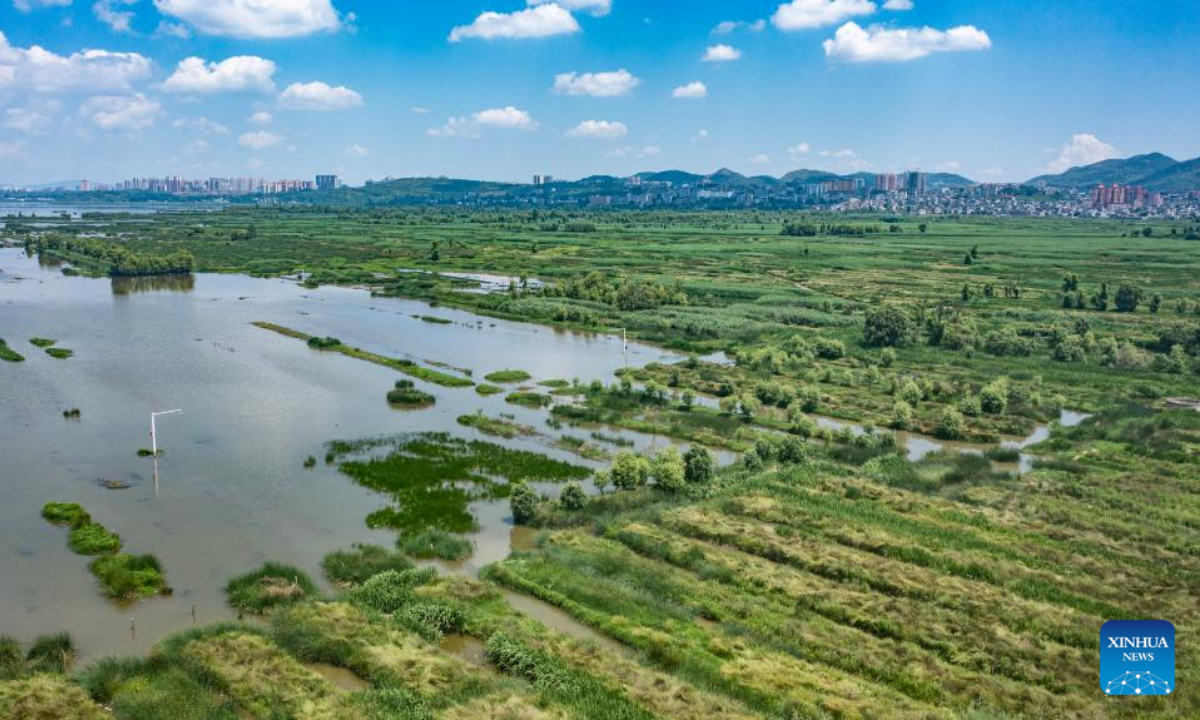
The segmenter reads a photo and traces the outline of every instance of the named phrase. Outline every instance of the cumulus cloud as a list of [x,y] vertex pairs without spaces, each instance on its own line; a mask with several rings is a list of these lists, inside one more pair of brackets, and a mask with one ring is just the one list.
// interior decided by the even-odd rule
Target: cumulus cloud
[[936,171],[941,172],[956,173],[962,168],[961,163],[955,160],[951,160],[938,164],[935,168]]
[[528,6],[538,6],[554,3],[570,11],[577,11],[586,12],[595,17],[602,17],[608,15],[611,10],[612,0],[527,0]]
[[140,93],[124,96],[105,95],[88,97],[79,109],[80,116],[100,128],[106,130],[120,130],[135,131],[151,127],[161,112],[161,106],[159,102]]
[[858,63],[873,62],[905,62],[925,57],[933,53],[978,50],[988,49],[992,44],[986,32],[969,25],[959,26],[943,31],[928,27],[894,29],[876,26],[865,29],[853,22],[848,22],[839,28],[832,39],[825,40],[823,44],[826,57],[835,60]]
[[241,147],[257,151],[265,149],[279,145],[283,141],[282,137],[269,131],[257,131],[244,133],[238,138],[238,143]]
[[482,129],[490,128],[494,129],[531,131],[539,128],[539,123],[534,120],[529,113],[511,106],[482,110],[474,113],[469,117],[452,117],[441,127],[427,129],[426,134],[432,137],[452,137],[475,138],[479,137]]
[[732,33],[737,30],[744,28],[753,32],[758,32],[764,29],[766,25],[766,20],[760,19],[752,22],[742,21],[723,21],[717,24],[711,32],[715,35],[726,35]]
[[449,36],[449,42],[457,42],[466,38],[494,39],[499,38],[541,38],[578,32],[581,28],[571,13],[558,4],[549,3],[509,13],[502,13],[487,11],[480,14],[471,24],[454,27]]
[[198,57],[190,57],[179,62],[175,71],[163,84],[163,91],[196,94],[203,94],[236,91],[253,91],[270,92],[274,90],[273,75],[276,69],[275,62],[256,56],[234,56],[220,62],[208,62]]
[[172,123],[172,127],[179,129],[193,129],[204,135],[226,135],[229,131],[227,127],[219,123],[204,117],[199,117],[195,118],[177,118]]
[[873,14],[877,8],[874,2],[867,0],[792,0],[791,2],[780,5],[771,20],[775,27],[784,31],[795,31],[833,25],[853,17]]
[[626,95],[640,84],[640,80],[625,69],[615,71],[578,74],[574,72],[556,74],[553,89],[555,93],[576,96],[613,97]]
[[753,165],[760,166],[771,164],[771,159],[769,155],[761,153],[748,158],[748,162]]
[[741,57],[741,51],[731,46],[724,44],[709,46],[701,59],[706,62],[724,62],[736,60]]
[[369,155],[368,148],[356,143],[349,146],[345,149],[344,154],[353,157],[365,157]]
[[0,157],[15,157],[24,153],[25,145],[25,141],[16,141],[14,142],[0,142]]
[[335,31],[340,27],[341,21],[330,0],[154,0],[155,7],[164,15],[183,21],[203,34],[241,38],[278,38],[302,36],[325,31]]
[[272,122],[274,118],[271,113],[264,111],[257,111],[251,115],[248,119],[249,122],[257,124],[268,124]]
[[132,32],[131,23],[135,16],[134,11],[119,9],[136,3],[140,0],[97,0],[93,6],[93,12],[98,19],[107,25],[115,32]]
[[29,12],[32,10],[50,7],[62,7],[69,6],[73,0],[14,0],[13,4],[15,8],[23,12]]
[[1070,141],[1063,144],[1059,151],[1059,156],[1048,165],[1046,170],[1051,173],[1060,173],[1074,167],[1090,164],[1117,157],[1119,152],[1114,146],[1101,140],[1093,134],[1087,133],[1074,134]]
[[679,99],[696,99],[706,97],[708,91],[706,85],[700,81],[695,81],[676,87],[672,92],[672,97]]
[[886,0],[883,6],[884,10],[895,11],[908,11],[914,9],[915,5],[913,0]]
[[654,145],[648,145],[640,148],[632,146],[625,146],[608,151],[605,155],[609,157],[624,158],[634,157],[637,158],[642,158],[655,156],[661,153],[661,148]]
[[54,119],[59,113],[61,105],[58,101],[34,101],[30,106],[9,108],[4,111],[4,127],[31,135],[42,135],[53,125]]
[[581,122],[576,126],[565,132],[566,136],[576,138],[601,139],[614,139],[626,136],[628,132],[627,126],[621,122],[598,120],[586,120]]
[[801,142],[796,145],[786,148],[787,155],[794,157],[792,158],[808,155],[812,147],[806,142]]
[[279,95],[279,102],[282,107],[301,110],[342,110],[364,105],[362,96],[357,92],[344,86],[332,87],[324,82],[316,81],[308,83],[292,83]]
[[703,141],[708,139],[710,135],[708,131],[704,129],[696,131],[698,132],[690,139],[694,142],[698,142]]
[[0,91],[16,89],[45,93],[79,91],[117,91],[128,90],[134,82],[142,79],[150,74],[153,65],[149,59],[137,53],[112,52],[98,49],[88,49],[65,56],[56,54],[36,45],[25,48],[15,47],[9,43],[4,33],[0,31]]
[[844,171],[852,172],[865,170],[871,168],[872,164],[863,159],[853,149],[836,149],[834,150],[823,150],[818,153],[820,157],[829,160],[834,168]]

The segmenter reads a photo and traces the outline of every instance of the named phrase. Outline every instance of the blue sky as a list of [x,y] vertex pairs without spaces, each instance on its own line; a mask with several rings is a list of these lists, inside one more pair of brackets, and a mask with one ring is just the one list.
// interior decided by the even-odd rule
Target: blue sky
[[434,175],[525,181],[536,171],[566,178],[672,168],[708,173],[723,166],[749,174],[780,174],[803,166],[838,171],[956,171],[980,181],[1018,180],[1075,164],[1157,150],[1181,159],[1200,155],[1200,3],[1190,0],[1143,3],[1000,0],[801,0],[735,3],[670,0],[508,0],[369,2],[350,0],[0,0],[0,182],[35,183],[80,178],[104,182],[138,175],[305,177],[333,171],[353,182],[389,176]]

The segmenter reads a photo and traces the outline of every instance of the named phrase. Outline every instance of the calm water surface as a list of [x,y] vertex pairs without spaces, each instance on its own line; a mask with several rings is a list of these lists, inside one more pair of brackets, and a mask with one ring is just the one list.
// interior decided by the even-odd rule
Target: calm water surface
[[[197,622],[229,618],[221,589],[228,579],[269,559],[294,564],[317,576],[322,555],[355,542],[393,543],[394,532],[367,529],[364,518],[389,503],[385,497],[356,485],[332,467],[302,468],[306,456],[324,457],[326,441],[416,431],[443,431],[480,438],[454,421],[463,412],[513,413],[519,421],[542,428],[547,413],[507,405],[501,396],[481,398],[471,389],[450,389],[416,383],[439,397],[435,407],[415,412],[389,408],[383,396],[400,375],[380,366],[307,348],[303,343],[249,325],[261,319],[317,335],[330,335],[374,352],[472,369],[477,379],[494,370],[521,367],[538,379],[610,380],[619,367],[679,359],[659,349],[634,343],[623,356],[620,339],[495,320],[412,301],[371,297],[366,291],[340,288],[304,289],[289,281],[200,274],[190,283],[70,278],[15,249],[0,249],[0,335],[28,359],[23,363],[0,363],[0,609],[0,632],[27,641],[41,633],[68,630],[74,635],[85,656],[143,651],[168,632]],[[102,598],[84,559],[68,550],[66,531],[40,519],[40,507],[49,500],[79,501],[101,522],[121,535],[128,553],[154,552],[163,563],[175,595],[121,607]],[[471,508],[480,523],[476,555],[456,570],[466,573],[507,556],[514,535],[506,503],[477,502]],[[149,446],[149,412],[183,407],[184,415],[159,419],[158,483],[152,460],[136,458],[136,449]],[[28,343],[34,336],[54,338],[76,356],[56,361]],[[578,457],[546,447],[545,439],[527,438],[508,443],[588,465]],[[413,315],[433,315],[454,321],[447,325],[422,322]],[[126,490],[104,489],[100,478],[129,483]],[[81,421],[64,420],[62,410],[78,407]],[[643,447],[656,439],[630,435]]]

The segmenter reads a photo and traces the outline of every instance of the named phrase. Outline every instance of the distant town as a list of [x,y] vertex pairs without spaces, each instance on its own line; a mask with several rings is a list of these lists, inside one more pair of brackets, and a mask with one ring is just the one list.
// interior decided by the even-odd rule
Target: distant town
[[9,200],[70,197],[82,201],[152,201],[205,200],[242,203],[353,206],[358,205],[445,205],[471,207],[551,207],[605,209],[704,208],[820,209],[834,212],[921,215],[977,215],[1047,217],[1192,218],[1200,216],[1200,188],[1165,191],[1135,183],[1101,182],[1085,184],[1082,179],[1102,171],[1121,176],[1117,163],[1139,161],[1133,157],[1128,161],[1110,161],[1020,183],[977,183],[959,175],[918,171],[841,176],[814,170],[797,170],[782,177],[746,176],[724,168],[707,176],[680,171],[647,172],[625,177],[600,175],[567,182],[549,174],[534,174],[529,184],[438,178],[387,178],[352,188],[334,174],[317,175],[312,179],[269,180],[258,178],[135,178],[113,183],[95,183],[84,180],[53,187],[7,189]]

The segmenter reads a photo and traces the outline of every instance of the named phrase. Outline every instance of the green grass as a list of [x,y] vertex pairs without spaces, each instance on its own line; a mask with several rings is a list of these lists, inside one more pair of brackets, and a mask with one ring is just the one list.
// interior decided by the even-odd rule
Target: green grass
[[52,523],[69,526],[73,528],[82,526],[90,523],[91,517],[82,506],[76,503],[56,502],[47,502],[41,512],[43,518]]
[[45,349],[46,354],[56,359],[67,359],[73,357],[74,351],[69,349],[53,347],[50,347]]
[[531,379],[531,375],[526,371],[517,369],[507,369],[493,372],[485,375],[485,379],[492,383],[508,384],[524,382]]
[[304,572],[288,565],[272,562],[268,562],[258,569],[232,579],[227,583],[225,590],[229,604],[240,611],[258,614],[263,614],[278,608],[313,596],[316,592],[316,587]]
[[0,339],[0,359],[9,362],[21,362],[25,360],[24,356],[23,356],[8,346],[3,339]]
[[38,337],[30,338],[30,343],[36,347],[44,349],[54,346],[57,342],[56,340]]
[[513,392],[506,396],[505,401],[509,403],[532,408],[541,408],[550,405],[553,401],[551,397],[540,393],[532,392]]
[[351,550],[334,552],[326,555],[322,562],[322,567],[328,579],[338,585],[353,585],[360,584],[375,575],[388,570],[402,571],[411,568],[412,564],[403,553],[389,550],[380,546],[372,545],[356,545]]
[[485,383],[481,383],[476,386],[475,391],[482,396],[489,396],[505,392],[504,388],[494,385]]
[[104,555],[114,553],[120,550],[122,543],[120,537],[98,523],[90,522],[72,527],[69,536],[69,545],[72,551],[81,555]]
[[166,580],[160,563],[156,557],[150,554],[136,555],[118,553],[99,556],[90,563],[89,568],[99,581],[104,594],[111,599],[128,602],[157,595],[169,595],[172,591]]
[[481,411],[478,412],[459,416],[457,420],[458,424],[467,427],[473,428],[485,434],[510,439],[520,436],[534,435],[537,431],[531,427],[507,418],[494,418],[483,415]]
[[436,403],[436,397],[431,394],[415,388],[410,380],[397,380],[394,388],[387,393],[388,404],[406,406],[428,406]]
[[436,529],[429,529],[410,535],[402,536],[397,542],[398,548],[407,555],[415,558],[424,559],[436,558],[451,561],[460,561],[470,557],[474,550],[472,542],[462,537]]

